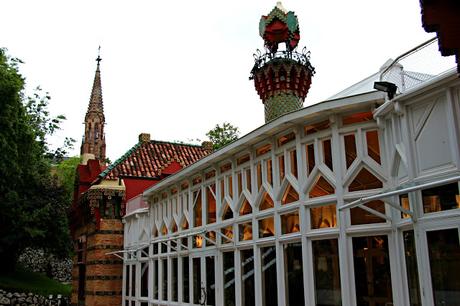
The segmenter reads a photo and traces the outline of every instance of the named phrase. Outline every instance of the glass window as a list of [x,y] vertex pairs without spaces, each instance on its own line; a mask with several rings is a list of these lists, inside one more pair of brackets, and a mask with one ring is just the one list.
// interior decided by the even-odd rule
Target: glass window
[[273,176],[272,161],[273,160],[269,159],[267,160],[266,161],[266,177],[267,181],[271,186],[273,183]]
[[193,303],[197,304],[201,304],[201,259],[199,258],[193,258],[192,262],[193,266]]
[[377,178],[368,170],[366,168],[362,168],[351,183],[350,184],[348,188],[350,192],[372,189],[382,188],[383,186],[382,182]]
[[182,283],[182,301],[186,303],[190,302],[189,293],[189,258],[187,257],[182,257],[182,276],[183,274]]
[[248,223],[243,223],[238,225],[239,227],[239,240],[241,241],[248,240],[252,240],[252,222],[246,222]]
[[203,237],[199,235],[195,235],[193,240],[193,244],[194,248],[201,248],[203,245]]
[[370,157],[378,163],[380,164],[381,162],[380,153],[379,140],[378,133],[377,129],[372,131],[368,131],[366,132],[367,152],[368,156]]
[[323,161],[326,166],[332,171],[333,171],[332,155],[331,140],[329,139],[327,139],[322,141],[323,147]]
[[216,222],[216,200],[214,194],[215,196],[215,185],[213,184],[206,188],[206,192],[207,210],[207,224],[210,224]]
[[274,219],[273,217],[269,217],[269,218],[262,219],[258,221],[259,227],[259,238],[262,238],[274,236],[275,229],[274,228]]
[[222,239],[222,243],[229,243],[232,241],[230,239],[233,239],[233,226],[231,225],[226,227],[225,227],[221,229],[221,233],[227,237],[230,238],[228,239],[227,238],[223,237]]
[[132,297],[136,297],[136,291],[135,293],[136,285],[136,265],[132,265],[131,272],[132,272],[131,283],[131,295]]
[[241,269],[242,279],[241,283],[242,297],[242,306],[251,306],[255,304],[255,295],[254,272],[254,258],[252,249],[241,250]]
[[307,169],[307,173],[309,176],[315,166],[314,149],[314,144],[312,143],[306,145],[306,161]]
[[201,194],[201,190],[200,190],[193,192],[193,196],[195,200],[195,203],[193,211],[194,213],[194,222],[195,222],[194,226],[197,227],[201,226],[202,224],[202,205]]
[[262,185],[262,169],[261,164],[259,161],[256,166],[257,176],[257,187],[259,191]]
[[126,274],[125,281],[125,295],[128,296],[129,296],[129,292],[130,276],[130,267],[131,267],[130,265],[126,265],[125,268],[125,276]]
[[341,296],[340,273],[339,264],[338,243],[337,239],[331,239],[329,240],[318,240],[312,241],[313,263],[315,287],[315,297],[317,306],[341,306]]
[[[399,195],[400,206],[405,209],[408,210],[410,210],[410,205],[409,201],[408,194],[401,194],[403,195]],[[409,218],[410,216],[411,215],[407,214],[401,212],[401,218]]]
[[278,155],[279,165],[279,180],[281,183],[285,176],[285,170],[284,155],[280,155],[279,157]]
[[223,252],[223,269],[224,275],[223,279],[224,283],[224,306],[235,306],[235,280],[234,257],[234,252]]
[[[363,209],[358,206],[350,210],[351,218],[351,225],[355,225],[375,223],[382,223],[386,222],[386,220],[367,211]],[[384,202],[379,200],[374,200],[363,205],[381,213],[385,215],[385,207]]]
[[324,176],[319,176],[315,182],[315,183],[309,192],[309,198],[321,197],[322,196],[331,195],[335,193],[335,189],[334,188],[327,180],[322,177]]
[[428,189],[422,190],[423,203],[424,213],[428,213],[460,208],[460,199],[459,192],[458,183],[449,184]]
[[414,231],[403,231],[404,246],[406,266],[406,270],[408,283],[409,294],[410,306],[421,306],[420,292],[419,287],[419,282],[416,255]]
[[225,220],[232,219],[233,217],[233,212],[230,206],[227,202],[224,202],[224,207],[222,219]]
[[159,295],[158,286],[158,281],[159,277],[158,270],[158,259],[154,259],[153,262],[153,268],[152,266],[153,272],[153,299],[157,299],[159,298],[158,293]]
[[142,262],[141,265],[141,297],[148,297],[148,273],[149,275],[148,263],[146,262]]
[[390,267],[388,248],[388,241],[387,236],[370,236],[366,237],[352,237],[353,247],[354,267],[356,294],[357,305],[392,305],[392,291]]
[[272,208],[274,207],[274,203],[272,199],[268,193],[266,192],[265,191],[262,197],[262,200],[259,207],[259,210],[263,210]]
[[249,202],[244,195],[244,199],[239,211],[240,216],[241,215],[245,215],[253,213],[252,212],[252,208]]
[[276,249],[274,245],[269,247],[265,247],[260,249],[262,258],[261,263],[262,261],[262,300],[263,298],[262,304],[266,306],[277,306],[277,289],[278,291],[277,283],[276,260]]
[[354,134],[344,135],[344,140],[345,150],[344,150],[346,165],[347,169],[348,169],[356,158],[357,156],[356,143],[355,136]]
[[281,204],[283,205],[295,202],[299,200],[299,195],[295,189],[289,184],[288,185],[281,199]]
[[298,178],[297,167],[297,157],[296,150],[293,150],[289,152],[290,162],[290,171],[292,175],[296,178]]
[[284,245],[285,272],[286,284],[286,305],[295,306],[304,306],[304,294],[302,260],[302,247],[301,242],[297,242]]
[[460,267],[460,249],[458,228],[451,229],[427,232],[427,239],[429,252],[431,275],[434,300],[434,304],[437,306],[451,306],[458,305],[460,298],[460,279],[459,275]]
[[172,258],[171,261],[171,300],[174,301],[178,301],[178,259],[176,258]]
[[168,300],[168,261],[167,259],[163,259],[162,262],[162,271],[163,275],[162,290],[162,300]]
[[314,124],[304,126],[304,131],[306,135],[310,135],[322,130],[328,129],[330,127],[330,123],[329,120],[325,120]]
[[249,192],[252,193],[251,176],[251,169],[249,168],[247,169],[246,170],[246,187]]
[[206,304],[209,305],[215,305],[215,271],[214,256],[207,256],[206,259]]
[[310,207],[311,227],[313,229],[332,228],[336,227],[337,223],[336,214],[336,207],[335,203],[330,205],[326,205],[317,207]]
[[300,232],[300,228],[299,215],[298,211],[282,215],[281,216],[281,222],[282,234],[287,234],[291,233]]
[[237,190],[238,197],[241,195],[243,187],[242,176],[242,174],[240,170],[238,173],[237,171],[237,184],[238,192]]
[[233,178],[230,174],[230,176],[227,176],[228,186],[228,194],[232,199],[233,195]]

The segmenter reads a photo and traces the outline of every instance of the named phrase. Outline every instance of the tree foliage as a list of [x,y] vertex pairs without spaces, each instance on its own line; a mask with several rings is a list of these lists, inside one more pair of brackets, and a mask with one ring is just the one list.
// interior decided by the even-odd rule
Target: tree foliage
[[48,151],[46,136],[51,134],[59,128],[59,123],[65,119],[61,116],[52,119],[47,110],[49,97],[38,93],[33,97],[25,99],[23,92],[25,80],[18,72],[19,59],[7,57],[5,49],[0,49],[0,151],[0,210],[0,272],[14,269],[17,256],[25,247],[40,247],[61,255],[66,255],[70,249],[70,242],[67,223],[67,214],[68,205],[66,198],[65,191],[51,174],[49,157],[55,157],[53,153]]
[[240,133],[238,128],[227,122],[224,122],[222,125],[216,124],[217,125],[206,134],[206,135],[213,144],[213,150],[217,150],[238,139]]
[[58,180],[59,185],[63,188],[66,194],[68,204],[72,202],[75,180],[76,173],[76,169],[81,160],[80,157],[70,157],[70,158],[63,160],[57,165],[55,170],[56,176]]

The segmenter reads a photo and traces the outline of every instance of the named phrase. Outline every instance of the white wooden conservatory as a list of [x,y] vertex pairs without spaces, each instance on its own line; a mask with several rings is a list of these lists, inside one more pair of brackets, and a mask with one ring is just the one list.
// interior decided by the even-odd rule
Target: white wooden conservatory
[[460,167],[460,78],[452,71],[432,79],[388,101],[384,92],[372,91],[327,101],[285,115],[268,123],[233,143],[164,180],[144,193],[149,208],[138,209],[125,217],[125,238],[123,288],[124,306],[173,305],[317,305],[323,306],[354,305],[384,306],[395,305],[460,305],[460,197],[459,193]]

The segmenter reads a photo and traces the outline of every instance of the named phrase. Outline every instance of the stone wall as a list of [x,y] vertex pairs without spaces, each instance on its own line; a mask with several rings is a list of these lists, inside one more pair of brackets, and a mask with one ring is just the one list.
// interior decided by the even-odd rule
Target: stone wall
[[69,305],[69,297],[59,297],[55,296],[47,297],[31,293],[26,293],[10,292],[0,289],[0,305],[29,306],[64,306]]
[[18,259],[18,263],[26,269],[34,272],[38,272],[46,275],[60,282],[69,283],[71,282],[72,278],[71,274],[72,270],[72,261],[70,258],[64,259],[60,259],[52,254],[48,254],[41,249],[33,249],[27,248],[23,253]]

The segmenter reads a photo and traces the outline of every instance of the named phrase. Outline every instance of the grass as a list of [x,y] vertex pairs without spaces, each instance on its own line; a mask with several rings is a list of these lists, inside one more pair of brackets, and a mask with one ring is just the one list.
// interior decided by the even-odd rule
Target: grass
[[17,271],[9,274],[0,274],[0,288],[9,291],[26,292],[26,293],[30,292],[41,295],[47,296],[51,294],[55,295],[60,294],[64,296],[70,296],[71,292],[71,284],[63,284],[59,282],[49,278],[42,274],[28,271],[22,268],[18,267]]

